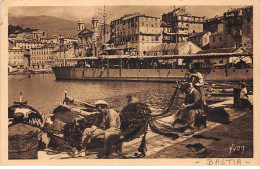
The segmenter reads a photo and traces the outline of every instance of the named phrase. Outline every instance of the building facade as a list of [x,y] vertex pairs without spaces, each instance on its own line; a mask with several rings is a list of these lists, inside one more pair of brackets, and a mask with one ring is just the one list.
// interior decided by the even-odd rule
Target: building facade
[[[67,65],[67,66],[71,63],[72,65],[70,66],[74,66],[77,62],[77,60],[75,60],[75,62],[70,61],[78,57],[82,57],[82,48],[81,48],[77,45],[70,44],[66,44],[62,46],[59,46],[59,48],[55,48],[53,52],[52,53],[52,57],[54,61],[54,65],[57,66],[63,66]],[[66,61],[66,60],[71,60],[67,62]]]
[[223,32],[216,32],[212,34],[211,35],[209,38],[209,48],[212,49],[223,48]]
[[167,32],[163,32],[164,39],[163,42],[171,43],[175,43],[184,42],[188,40],[189,34],[203,32],[203,23],[205,19],[205,17],[203,17],[193,16],[184,12],[183,12],[182,8],[178,8],[176,9],[175,9],[171,12],[162,15],[162,20],[165,24],[164,23],[164,27],[168,27]]
[[53,58],[52,53],[54,49],[54,47],[45,45],[47,46],[37,47],[35,47],[30,49],[30,64],[33,69],[40,69],[49,68],[53,65],[54,61]]
[[113,20],[110,25],[111,27],[111,43],[113,43],[115,47],[126,50],[125,51],[125,52],[129,52],[135,55],[144,55],[148,50],[157,45],[162,44],[162,29],[160,26],[161,19],[157,17],[148,16],[139,14],[140,13],[135,13],[133,14],[125,15],[119,19]]
[[28,68],[29,64],[29,60],[25,56],[25,51],[23,49],[14,47],[9,49],[8,50],[8,55],[9,59],[8,61],[8,65],[12,67],[23,68]]
[[216,16],[215,18],[208,19],[204,21],[203,26],[203,31],[205,32],[209,32],[213,33],[218,32],[223,32],[224,25],[223,22],[223,16],[219,17],[220,16]]
[[15,42],[15,47],[26,49],[29,49],[42,46],[44,45],[40,42],[38,41],[29,41],[19,40],[15,40],[14,44]]
[[110,27],[108,24],[100,23],[97,18],[93,17],[91,21],[92,21],[92,26],[90,29],[86,28],[85,23],[80,20],[78,23],[78,41],[83,50],[82,51],[82,56],[98,56],[101,52],[102,46],[108,42],[109,40],[110,42]]
[[191,41],[192,42],[198,46],[203,49],[205,49],[209,48],[209,44],[211,33],[212,32],[202,32],[200,33],[196,33],[191,35],[189,38]]
[[223,24],[224,22],[223,37],[223,46],[226,47],[231,47],[248,46],[252,46],[253,44],[253,6],[245,6],[247,7],[234,9],[224,13]]

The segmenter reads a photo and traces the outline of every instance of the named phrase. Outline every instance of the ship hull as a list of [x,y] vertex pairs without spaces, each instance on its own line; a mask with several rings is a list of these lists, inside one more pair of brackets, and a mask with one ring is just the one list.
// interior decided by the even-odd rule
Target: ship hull
[[[92,80],[115,81],[142,81],[165,82],[172,82],[184,79],[186,72],[187,74],[187,69],[111,69],[91,68],[87,68],[65,67],[53,67],[54,74],[57,80]],[[214,69],[208,70],[203,72],[205,80],[214,81],[253,81],[253,68],[245,68],[243,69]]]

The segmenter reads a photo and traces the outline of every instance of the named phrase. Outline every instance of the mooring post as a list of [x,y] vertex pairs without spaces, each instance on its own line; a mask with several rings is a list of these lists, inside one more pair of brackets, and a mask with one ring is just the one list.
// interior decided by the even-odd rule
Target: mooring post
[[20,92],[20,102],[22,102],[22,92]]

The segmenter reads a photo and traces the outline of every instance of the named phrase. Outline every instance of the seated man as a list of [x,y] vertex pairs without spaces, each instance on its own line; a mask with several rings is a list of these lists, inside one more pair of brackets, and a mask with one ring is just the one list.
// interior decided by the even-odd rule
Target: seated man
[[[201,96],[199,92],[193,87],[191,83],[186,83],[188,84],[185,84],[184,88],[186,96],[185,97],[185,101],[183,105],[182,104],[182,109],[181,114],[179,111],[179,117],[176,118],[179,118],[181,122],[184,122],[184,126],[186,127],[185,134],[193,134],[194,130],[194,126],[196,117],[202,115],[201,113],[203,112],[202,108],[201,104],[202,106]],[[172,127],[176,127],[174,123]]]
[[246,83],[242,82],[243,83],[240,83],[242,89],[240,93],[241,104],[241,108],[243,109],[250,108],[251,106],[251,102],[249,100],[248,94],[246,86],[247,86]]
[[102,115],[98,117],[94,123],[91,128],[86,128],[83,133],[82,140],[83,144],[89,142],[91,138],[104,138],[104,157],[107,157],[110,153],[111,148],[114,142],[115,143],[120,137],[120,132],[121,134],[120,127],[121,124],[119,115],[115,110],[108,108],[109,104],[102,100],[100,100],[95,103],[97,109],[101,114]]
[[139,102],[138,99],[131,95],[127,95],[128,103],[127,101],[128,104],[133,103],[138,103]]

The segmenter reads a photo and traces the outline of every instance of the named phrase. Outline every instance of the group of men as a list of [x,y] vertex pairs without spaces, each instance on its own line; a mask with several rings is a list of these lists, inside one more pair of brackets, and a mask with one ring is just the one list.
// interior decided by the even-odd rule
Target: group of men
[[[102,115],[95,121],[91,128],[86,128],[83,133],[82,140],[83,145],[88,143],[93,138],[97,138],[104,139],[104,158],[106,158],[110,153],[112,146],[116,141],[122,137],[120,129],[120,125],[121,125],[119,113],[114,110],[110,108],[108,103],[102,100],[100,100],[95,103],[97,109]],[[185,90],[186,96],[185,103],[182,107],[184,112],[182,118],[186,120],[186,123],[190,126],[189,130],[190,129],[194,128],[195,117],[198,111],[195,110],[200,109],[203,100],[205,103],[204,97],[200,97],[204,94],[203,84],[204,86],[203,76],[198,72],[190,72],[188,81],[190,82]],[[131,95],[127,95],[127,103],[129,104],[138,102],[138,99]]]
[[[204,81],[203,77],[201,73],[195,70],[190,70],[187,74],[187,82],[182,89],[185,93],[185,102],[181,107],[183,108],[178,112],[180,112],[176,117],[176,119],[180,119],[186,127],[184,133],[189,134],[193,134],[194,130],[195,121],[197,117],[203,116],[203,108],[206,104],[204,88]],[[95,103],[97,110],[103,115],[98,119],[96,119],[95,123],[89,128],[85,129],[83,133],[82,142],[84,144],[88,143],[92,138],[104,138],[104,158],[106,158],[110,153],[113,143],[121,137],[122,137],[120,129],[120,125],[121,125],[119,113],[114,110],[110,108],[108,103],[102,100],[100,100]],[[128,104],[136,103],[139,101],[131,95],[127,95],[127,100]],[[241,92],[241,99],[246,99],[247,95],[247,92],[245,88]],[[173,127],[177,124],[173,123]]]

